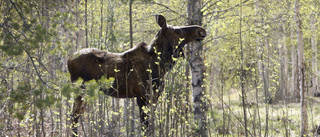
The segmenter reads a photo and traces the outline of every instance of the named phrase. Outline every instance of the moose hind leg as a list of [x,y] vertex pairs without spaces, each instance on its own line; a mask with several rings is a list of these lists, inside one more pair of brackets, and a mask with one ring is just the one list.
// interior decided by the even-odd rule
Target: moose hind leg
[[147,104],[146,100],[141,97],[137,97],[137,103],[139,107],[140,117],[140,121],[142,125],[142,129],[144,128],[145,130],[148,126],[148,122],[146,112],[145,114],[142,108],[143,106],[147,106]]
[[84,113],[85,110],[84,109],[86,105],[86,102],[84,102],[84,94],[80,95],[76,98],[74,99],[73,110],[71,115],[72,117],[71,116],[72,126],[72,132],[73,132],[72,136],[78,136],[77,131],[77,123],[78,125],[80,115]]

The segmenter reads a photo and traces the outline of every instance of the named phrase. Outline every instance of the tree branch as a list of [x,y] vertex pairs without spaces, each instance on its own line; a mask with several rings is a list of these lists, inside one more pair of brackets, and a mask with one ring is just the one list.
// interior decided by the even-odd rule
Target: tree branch
[[[23,25],[32,33],[33,33],[35,32],[31,31],[26,22],[24,17],[23,16],[23,15],[19,10],[14,2],[11,1],[13,0],[9,0],[12,5],[14,6],[15,10],[16,10],[23,21]],[[20,9],[21,11],[21,8],[18,4],[18,6]]]
[[[26,52],[28,56],[31,60],[32,64],[35,69],[36,73],[38,77],[42,82],[44,84],[51,89],[58,91],[58,89],[56,89],[47,84],[42,78],[39,72],[38,71],[38,70],[33,60],[33,58],[28,51],[24,48],[25,53]],[[17,39],[11,31],[8,31],[15,41],[17,42],[20,40],[18,39]],[[5,26],[1,25],[0,26],[1,27],[7,29]],[[26,38],[28,38],[24,35],[22,35]],[[25,44],[29,46],[27,43]],[[20,32],[21,33],[23,34],[24,33]]]
[[40,75],[40,73],[39,73],[37,68],[33,60],[34,56],[33,58],[28,51],[24,49],[24,50],[27,54],[29,58],[30,58],[34,68],[35,68],[36,73],[38,77],[42,82],[44,84],[48,87],[53,90],[57,91],[59,90],[52,87],[45,82]]
[[181,17],[186,18],[186,16],[181,14],[178,12],[174,10],[163,4],[152,1],[151,0],[150,4],[154,4],[159,6],[162,7],[163,7],[176,14],[180,16]]
[[[217,3],[221,1],[219,0],[215,1],[212,5],[211,3],[207,8],[206,6],[206,9],[201,12],[204,12],[208,10],[213,6],[217,4]],[[208,2],[207,3],[203,5],[202,9],[208,4],[209,4],[210,1]]]
[[[246,0],[241,3],[229,8],[223,10],[215,11],[215,10],[212,12],[210,12],[204,15],[204,17],[215,13],[223,13],[228,12],[228,11],[233,9],[239,6],[243,6],[241,5],[243,4],[249,1],[250,0]],[[211,8],[211,5],[210,6]]]
[[[203,44],[203,45],[208,43],[214,40],[228,36],[233,35],[239,34],[240,32],[234,32],[236,33],[222,35],[214,37],[210,38],[212,39],[206,40]],[[204,51],[207,51],[208,50],[215,45],[217,44],[214,44],[204,49]],[[245,32],[249,30],[243,30],[242,32]]]

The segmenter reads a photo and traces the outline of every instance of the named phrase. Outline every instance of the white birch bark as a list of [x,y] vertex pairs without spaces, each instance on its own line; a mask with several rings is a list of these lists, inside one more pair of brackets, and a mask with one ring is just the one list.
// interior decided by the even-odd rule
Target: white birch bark
[[[191,70],[193,95],[194,111],[194,118],[196,127],[195,128],[195,136],[199,136],[204,137],[208,136],[207,129],[207,125],[206,116],[205,114],[207,110],[207,105],[204,96],[205,96],[204,77],[204,61],[202,55],[203,50],[203,46],[202,43],[196,42],[198,43],[194,43],[190,44],[191,48],[191,55],[190,62]],[[200,0],[189,0],[188,3],[188,9],[189,25],[201,25],[202,15],[201,11],[201,7],[202,1]]]

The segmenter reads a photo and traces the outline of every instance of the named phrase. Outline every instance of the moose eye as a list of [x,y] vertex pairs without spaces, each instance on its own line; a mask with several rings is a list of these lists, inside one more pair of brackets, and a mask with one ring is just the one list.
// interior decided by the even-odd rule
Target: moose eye
[[200,31],[199,33],[201,37],[204,37],[202,38],[206,37],[206,33],[204,31]]

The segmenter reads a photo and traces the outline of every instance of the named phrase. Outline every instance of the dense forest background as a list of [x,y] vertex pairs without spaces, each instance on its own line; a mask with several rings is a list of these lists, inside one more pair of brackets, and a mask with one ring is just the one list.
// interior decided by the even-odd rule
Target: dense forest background
[[[131,35],[133,45],[144,41],[148,43],[152,40],[156,32],[160,29],[155,20],[155,15],[160,14],[166,16],[169,25],[190,25],[190,5],[196,2],[201,16],[201,24],[207,31],[208,36],[202,43],[201,56],[203,63],[203,86],[204,97],[202,102],[205,107],[205,128],[200,129],[207,136],[310,136],[318,134],[318,130],[320,114],[319,102],[319,76],[318,49],[320,42],[319,24],[320,4],[319,0],[274,0],[270,1],[264,0],[137,0],[133,1],[129,0],[60,0],[56,1],[44,0],[1,0],[0,37],[0,136],[72,136],[70,116],[72,112],[73,99],[82,92],[86,93],[86,112],[80,117],[79,136],[142,136],[138,107],[134,99],[117,99],[106,96],[98,89],[101,84],[107,85],[111,81],[93,82],[87,83],[87,90],[83,92],[80,88],[81,83],[71,84],[66,64],[69,57],[77,50],[88,47],[97,48],[113,52],[122,52],[131,48]],[[154,119],[154,136],[196,136],[199,126],[195,121],[193,95],[190,70],[189,56],[191,45],[185,47],[186,57],[177,59],[177,63],[165,78],[166,82],[165,90],[157,103],[152,106],[156,107],[155,113],[149,113]],[[144,111],[151,111],[146,107]]]

